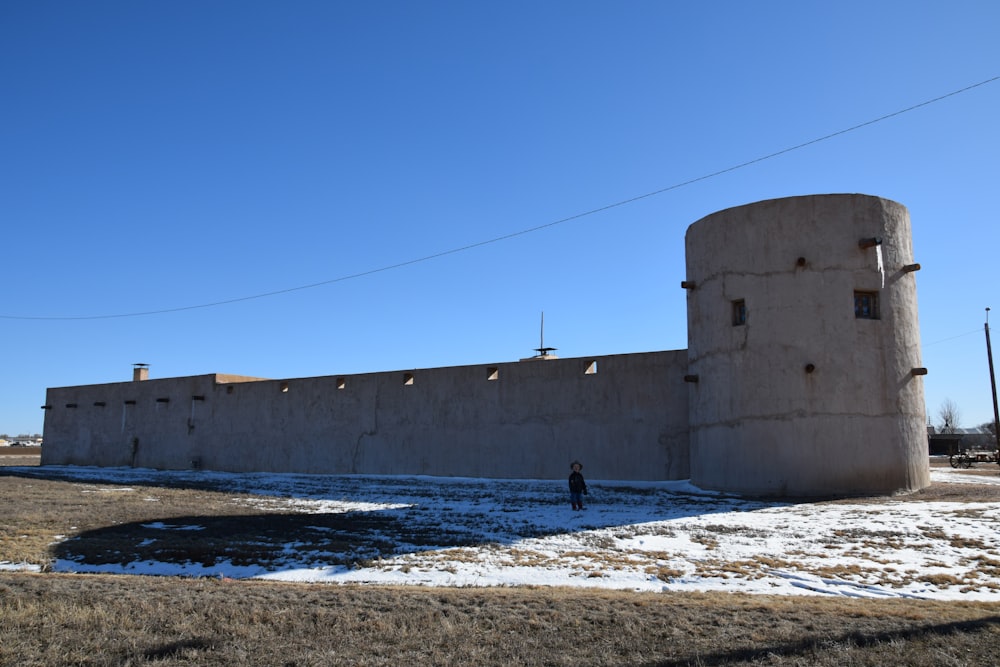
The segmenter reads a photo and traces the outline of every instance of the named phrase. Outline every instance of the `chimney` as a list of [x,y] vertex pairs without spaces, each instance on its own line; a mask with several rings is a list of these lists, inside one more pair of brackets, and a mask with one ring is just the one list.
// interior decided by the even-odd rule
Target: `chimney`
[[133,364],[133,381],[144,381],[148,379],[149,368],[149,364],[141,363]]

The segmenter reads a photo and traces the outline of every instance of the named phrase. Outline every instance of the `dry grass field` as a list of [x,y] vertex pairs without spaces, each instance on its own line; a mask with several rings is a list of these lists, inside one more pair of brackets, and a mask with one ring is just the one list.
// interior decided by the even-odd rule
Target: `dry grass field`
[[[1000,603],[713,594],[640,593],[552,588],[441,588],[269,583],[220,579],[0,572],[0,665],[284,665],[651,665],[1000,665]],[[158,488],[155,505],[135,494],[91,493],[83,504],[78,483],[7,474],[0,467],[0,561],[42,562],[51,557],[54,539],[98,528],[175,516],[247,516],[246,506],[231,503],[233,494],[206,488]],[[946,501],[981,492],[972,484],[967,488],[928,489],[927,496]],[[266,525],[266,510],[254,526]],[[273,529],[295,530],[284,524]]]

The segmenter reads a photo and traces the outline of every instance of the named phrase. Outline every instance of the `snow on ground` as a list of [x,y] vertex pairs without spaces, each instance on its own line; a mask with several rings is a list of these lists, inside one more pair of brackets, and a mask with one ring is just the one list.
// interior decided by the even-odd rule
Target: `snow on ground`
[[[260,474],[48,466],[18,471],[85,482],[116,484],[189,484],[255,496],[252,509],[296,515],[380,517],[364,534],[351,534],[356,551],[346,556],[314,546],[338,531],[330,524],[299,527],[317,538],[279,545],[280,556],[249,566],[220,560],[210,567],[188,561],[161,561],[151,558],[124,563],[90,564],[72,556],[73,537],[65,540],[51,570],[58,572],[93,572],[265,579],[274,581],[399,584],[438,586],[575,586],[647,591],[721,591],[776,594],[1000,600],[1000,487],[994,502],[930,502],[904,498],[810,503],[761,501],[702,491],[686,482],[591,482],[588,508],[581,512],[570,509],[564,481]],[[206,526],[187,523],[145,522],[135,547],[154,545],[158,531],[188,531],[197,536]],[[931,472],[934,483],[1000,484],[1000,477],[936,468]]]

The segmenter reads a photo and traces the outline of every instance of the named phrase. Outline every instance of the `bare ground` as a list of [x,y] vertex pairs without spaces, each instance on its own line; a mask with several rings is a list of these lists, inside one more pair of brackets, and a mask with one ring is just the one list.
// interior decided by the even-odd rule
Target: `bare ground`
[[[459,589],[281,584],[256,581],[0,572],[0,665],[341,665],[823,665],[1000,665],[1000,603],[660,593],[638,593],[548,588]],[[51,557],[54,536],[173,516],[247,516],[247,505],[232,503],[233,494],[207,489],[157,489],[155,506],[135,494],[95,493],[81,495],[80,483],[6,475],[0,470],[0,560],[41,562]],[[996,489],[974,485],[935,485],[913,498],[963,501],[996,497]],[[993,466],[982,473],[997,475]]]

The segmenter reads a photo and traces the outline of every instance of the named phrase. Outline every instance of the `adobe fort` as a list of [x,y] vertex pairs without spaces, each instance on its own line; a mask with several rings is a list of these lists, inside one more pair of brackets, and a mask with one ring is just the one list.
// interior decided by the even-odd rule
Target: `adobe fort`
[[574,457],[586,461],[591,477],[610,480],[690,480],[699,487],[749,495],[816,496],[912,492],[929,484],[929,476],[915,277],[908,210],[898,203],[866,194],[831,194],[769,200],[717,212],[690,225],[685,236],[688,350],[558,359],[544,353],[529,360],[466,366],[276,380],[217,374],[149,380],[147,368],[138,367],[131,382],[47,389],[42,465],[56,464],[337,474],[422,475],[504,478],[562,478]]

